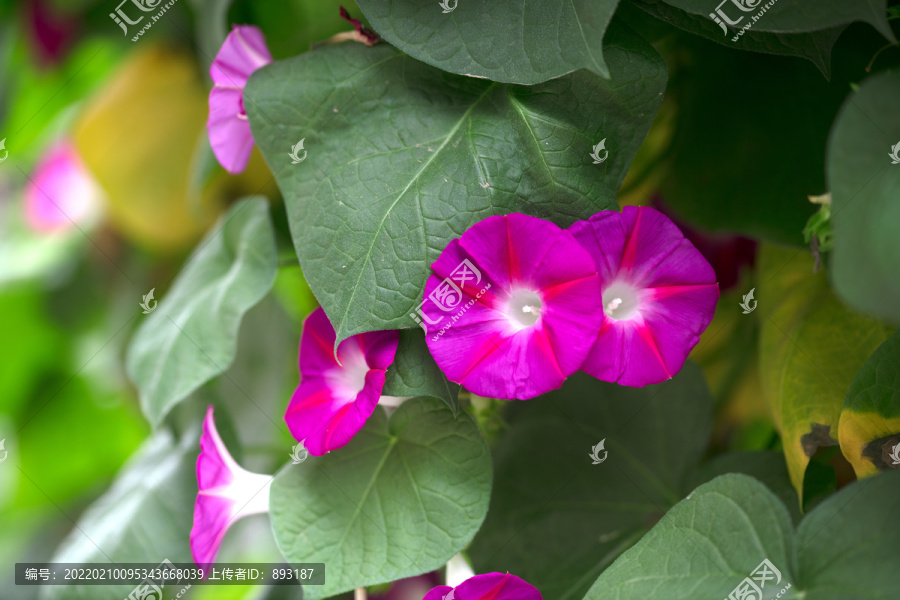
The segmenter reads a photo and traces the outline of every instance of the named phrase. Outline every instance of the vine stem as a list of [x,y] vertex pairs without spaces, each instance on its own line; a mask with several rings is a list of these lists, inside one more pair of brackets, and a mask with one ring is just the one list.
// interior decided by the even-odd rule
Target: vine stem
[[360,587],[355,590],[354,600],[367,600],[367,593],[365,587]]
[[884,46],[877,51],[869,63],[866,68],[866,72],[871,72],[874,63],[881,53],[890,48],[898,45],[900,42],[893,42],[895,43],[890,43]]

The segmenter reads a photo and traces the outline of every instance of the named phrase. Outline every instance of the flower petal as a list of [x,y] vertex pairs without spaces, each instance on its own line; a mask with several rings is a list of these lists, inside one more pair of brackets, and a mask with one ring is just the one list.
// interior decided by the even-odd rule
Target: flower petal
[[422,600],[543,600],[540,592],[533,586],[515,575],[499,573],[495,572],[471,577],[456,587],[440,586],[433,588]]
[[33,174],[25,188],[25,211],[29,225],[36,231],[47,232],[63,230],[90,220],[99,210],[102,197],[102,192],[70,142],[62,140],[52,145],[39,161]]
[[214,84],[209,97],[209,115],[207,126],[211,147],[218,161],[229,173],[236,174],[242,172],[248,164],[254,142],[243,104],[244,87],[250,75],[259,68],[273,61],[266,45],[262,32],[255,26],[234,26],[210,66],[210,74]]
[[205,564],[214,562],[220,546],[231,524],[245,516],[268,511],[269,487],[273,477],[246,471],[234,461],[218,434],[213,417],[213,407],[209,406],[203,425],[203,432],[200,439],[201,450],[196,466],[198,489],[194,510],[194,520],[190,536],[190,544],[193,557],[197,564]]
[[399,342],[399,333],[395,331],[382,331],[359,334],[342,341],[337,350],[339,362],[334,355],[335,332],[323,309],[319,307],[305,320],[301,339],[298,364],[302,380],[286,409],[285,420],[292,434],[312,455],[319,456],[346,445],[365,424],[377,405],[385,382],[386,370],[393,362]]
[[238,174],[245,169],[249,161],[254,145],[254,141],[249,123],[246,119],[238,118],[239,113],[243,110],[241,102],[242,90],[218,88],[213,88],[210,93],[209,102],[209,115],[207,123],[207,130],[212,150],[218,161],[229,173]]
[[273,61],[265,41],[264,35],[258,27],[245,25],[234,25],[217,54],[210,67],[210,75],[214,83],[218,86],[243,88],[251,74],[261,67]]
[[688,355],[711,320],[719,294],[715,272],[706,260],[666,216],[652,208],[627,206],[622,213],[606,211],[593,216],[589,221],[576,223],[570,229],[574,236],[593,256],[602,280],[604,292],[620,284],[635,295],[638,308],[621,320],[606,315],[599,335],[582,367],[584,371],[599,379],[637,387],[661,382],[670,378],[681,369]]
[[[572,235],[549,222],[519,214],[490,217],[472,226],[457,240],[452,240],[432,267],[434,274],[427,281],[422,309],[428,329],[426,341],[437,363],[450,380],[461,384],[474,393],[498,398],[527,399],[556,388],[583,363],[603,319],[600,283],[593,260]],[[481,278],[463,282],[454,276],[467,261]],[[527,310],[534,316],[530,324],[522,314]]]

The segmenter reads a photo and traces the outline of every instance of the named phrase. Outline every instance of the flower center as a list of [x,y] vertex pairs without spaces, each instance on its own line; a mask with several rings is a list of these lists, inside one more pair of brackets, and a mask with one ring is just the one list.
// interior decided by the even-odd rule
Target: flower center
[[338,351],[338,355],[341,362],[341,367],[331,370],[328,376],[330,386],[344,398],[350,400],[354,399],[364,388],[369,367],[364,353],[357,343],[351,342],[342,344]]
[[524,289],[512,293],[508,302],[506,312],[507,316],[513,323],[519,327],[529,327],[535,325],[541,316],[542,301],[538,293],[534,291]]
[[604,313],[611,318],[619,320],[627,320],[636,314],[639,304],[639,297],[638,290],[626,283],[617,281],[613,283],[605,290],[602,293],[604,304]]

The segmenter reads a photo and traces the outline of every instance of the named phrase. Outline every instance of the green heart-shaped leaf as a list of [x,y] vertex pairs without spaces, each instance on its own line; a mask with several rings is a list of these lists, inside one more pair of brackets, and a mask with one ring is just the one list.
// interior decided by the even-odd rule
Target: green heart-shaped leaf
[[[900,570],[896,569],[896,548],[900,541],[900,514],[896,509],[896,499],[900,494],[900,473],[887,473],[848,485],[805,516],[794,534],[785,506],[762,484],[749,476],[735,474],[723,475],[701,486],[672,509],[646,536],[624,554],[596,580],[584,600],[685,600],[730,598],[735,589],[761,584],[762,599],[803,600],[872,600],[892,597],[900,585]],[[765,575],[759,574],[764,560],[770,561]]]
[[173,407],[204,383],[224,371],[234,359],[239,326],[244,313],[258,302],[271,288],[277,267],[274,233],[266,199],[256,198],[237,203],[211,230],[168,291],[153,310],[136,332],[128,350],[127,367],[129,375],[138,388],[144,413],[152,423],[158,424]]
[[780,427],[788,469],[797,492],[803,502],[803,480],[810,459],[820,447],[836,445],[838,441],[838,427],[842,406],[854,377],[866,360],[891,333],[883,324],[848,310],[832,293],[825,272],[813,274],[813,260],[808,251],[763,246],[759,255],[758,314],[762,322],[760,345],[760,369],[763,392],[772,407],[776,424]]
[[826,168],[832,203],[831,210],[834,240],[830,268],[835,291],[840,298],[856,309],[900,325],[900,252],[897,245],[900,216],[900,164],[891,157],[900,154],[900,115],[893,108],[900,91],[900,72],[890,71],[866,79],[860,86],[859,91],[851,93],[834,124],[830,135]]
[[453,73],[511,83],[537,84],[584,67],[608,79],[612,73],[604,61],[603,38],[619,0],[547,0],[537,3],[521,0],[446,0],[424,3],[414,0],[358,0],[358,4],[376,32],[393,45],[416,59]]
[[[387,45],[338,44],[274,63],[254,73],[245,91],[245,104],[256,141],[277,178],[287,206],[294,243],[307,281],[336,329],[338,342],[358,332],[417,326],[410,315],[420,304],[430,265],[450,242],[474,223],[492,215],[523,212],[567,226],[602,210],[617,210],[616,193],[660,103],[667,76],[661,56],[631,32],[624,30],[607,35],[606,56],[614,80],[608,81],[584,70],[534,86],[517,86],[452,75],[412,59]],[[289,149],[302,138],[309,155],[301,164],[291,164]],[[589,153],[603,139],[609,153],[604,162],[595,165]]]
[[[572,376],[561,389],[536,399],[511,405],[507,416],[511,426],[495,447],[495,486],[487,520],[469,550],[476,572],[510,571],[538,587],[546,600],[580,599],[596,577],[688,491],[684,484],[706,447],[712,412],[712,400],[700,370],[690,362],[670,382],[642,388],[632,388],[601,382],[582,373]],[[589,455],[602,439],[606,448],[595,453],[603,461],[596,465]]]
[[482,522],[488,508],[492,479],[489,451],[472,419],[466,413],[455,416],[449,408],[434,398],[415,398],[401,404],[389,421],[379,406],[366,425],[346,447],[320,458],[311,458],[300,465],[287,465],[274,479],[270,502],[272,523],[278,545],[290,562],[325,562],[328,570],[325,586],[306,586],[304,595],[311,600],[332,596],[352,589],[425,573],[443,565],[472,539]]
[[458,401],[459,385],[449,382],[432,357],[427,347],[424,335],[417,330],[401,330],[399,344],[394,362],[388,369],[382,395],[393,396],[430,396],[440,399],[450,407],[456,415],[458,411]]

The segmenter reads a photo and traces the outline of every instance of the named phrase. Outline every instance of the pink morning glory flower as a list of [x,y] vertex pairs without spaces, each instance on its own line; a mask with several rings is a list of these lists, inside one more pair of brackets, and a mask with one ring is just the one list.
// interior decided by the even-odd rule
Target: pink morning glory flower
[[596,338],[603,316],[600,282],[593,259],[571,234],[548,221],[520,214],[490,217],[470,227],[460,238],[452,240],[432,267],[433,274],[426,283],[425,298],[419,311],[429,349],[438,365],[450,380],[481,396],[510,399],[527,399],[560,387],[565,379],[580,368]]
[[542,596],[537,588],[518,577],[508,573],[504,574],[495,572],[471,577],[456,587],[440,586],[433,588],[422,600],[542,600]]
[[229,527],[240,518],[250,515],[268,512],[271,476],[249,472],[239,466],[231,456],[218,434],[213,417],[213,407],[210,405],[203,423],[203,431],[200,441],[201,452],[197,462],[197,476],[199,491],[195,502],[193,527],[190,536],[190,544],[195,564],[212,564]]
[[576,222],[569,230],[594,258],[603,288],[602,326],[591,351],[581,368],[598,379],[636,387],[663,382],[676,374],[712,319],[719,292],[713,268],[670,219],[653,208],[626,206],[622,212],[606,211],[596,214],[587,221]]
[[378,331],[354,335],[339,344],[336,359],[334,353],[336,334],[322,307],[315,310],[304,322],[299,353],[300,384],[289,403],[285,415],[285,420],[291,433],[312,455],[319,456],[346,445],[363,426],[378,404],[385,381],[386,370],[393,362],[399,342],[399,333],[395,331]]
[[99,212],[102,196],[102,191],[69,141],[63,140],[52,145],[39,161],[25,188],[25,213],[29,225],[38,232],[51,232],[64,230],[76,225],[84,224],[92,220]]
[[214,84],[209,97],[209,114],[207,126],[210,143],[217,160],[229,173],[236,174],[242,172],[247,166],[254,144],[254,140],[244,107],[243,94],[246,83],[250,75],[259,68],[272,62],[263,34],[257,27],[244,25],[233,27],[213,61],[209,71]]

